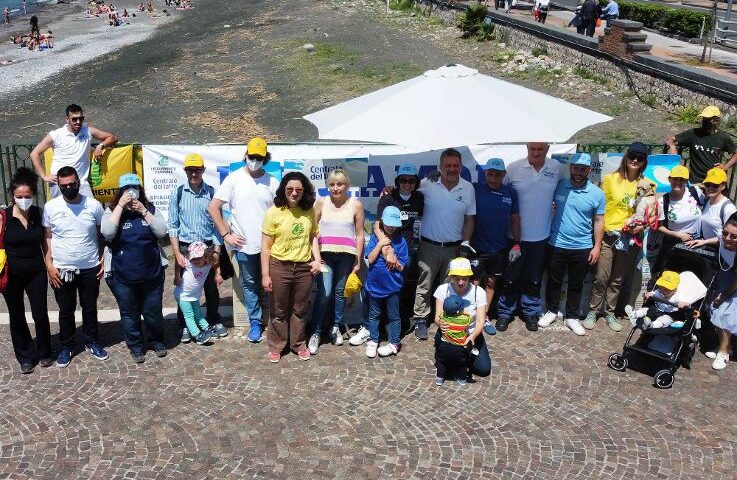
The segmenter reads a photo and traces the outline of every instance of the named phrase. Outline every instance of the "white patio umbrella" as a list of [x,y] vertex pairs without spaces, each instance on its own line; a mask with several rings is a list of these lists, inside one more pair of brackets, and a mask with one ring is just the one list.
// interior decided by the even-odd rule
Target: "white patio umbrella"
[[567,101],[480,73],[476,70],[460,65],[447,65],[419,76],[302,117],[317,126],[320,139],[368,141],[431,149],[479,144],[510,144],[534,141],[553,143],[565,142],[581,129],[599,123],[609,121],[611,117],[580,107]]

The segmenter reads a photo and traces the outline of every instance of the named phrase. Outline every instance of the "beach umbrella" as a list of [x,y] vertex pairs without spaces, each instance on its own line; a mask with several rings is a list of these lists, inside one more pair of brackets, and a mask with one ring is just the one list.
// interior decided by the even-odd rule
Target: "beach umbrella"
[[366,141],[432,149],[480,144],[510,144],[534,141],[553,143],[566,142],[579,130],[598,123],[609,121],[611,117],[581,107],[561,99],[480,73],[476,70],[460,65],[447,65],[413,78],[302,117],[317,126],[320,139]]

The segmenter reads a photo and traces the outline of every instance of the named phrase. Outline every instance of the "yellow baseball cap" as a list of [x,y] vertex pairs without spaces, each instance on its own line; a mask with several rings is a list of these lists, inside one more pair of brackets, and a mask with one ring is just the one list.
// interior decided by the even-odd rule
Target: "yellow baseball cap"
[[195,167],[204,168],[204,161],[203,157],[199,154],[195,153],[190,153],[185,156],[184,164],[184,168],[191,167]]
[[671,170],[669,174],[669,178],[679,178],[687,180],[689,179],[689,169],[684,166],[678,165]]
[[707,106],[707,107],[703,109],[699,116],[703,118],[721,117],[721,114],[719,108],[715,106]]
[[464,276],[470,277],[473,276],[473,271],[472,271],[470,262],[467,258],[460,257],[450,260],[449,269],[449,275]]
[[711,183],[716,185],[720,185],[727,182],[727,176],[726,171],[720,168],[716,167],[708,171],[703,183]]
[[267,153],[267,142],[263,138],[259,137],[255,137],[249,141],[247,147],[247,155],[257,155],[262,157],[266,157]]
[[669,290],[676,290],[678,287],[680,282],[680,278],[679,274],[673,271],[664,271],[658,279],[655,285],[665,288]]

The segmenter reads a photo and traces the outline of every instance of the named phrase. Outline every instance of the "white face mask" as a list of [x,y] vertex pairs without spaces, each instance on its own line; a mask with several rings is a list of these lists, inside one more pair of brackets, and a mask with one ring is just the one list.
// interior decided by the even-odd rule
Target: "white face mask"
[[27,211],[33,203],[33,198],[24,198],[14,197],[14,201],[17,206],[23,211]]
[[135,187],[127,189],[127,193],[135,200],[138,200],[140,195],[139,189]]
[[253,160],[246,158],[246,164],[248,169],[252,172],[258,171],[258,170],[262,168],[264,161],[262,160]]

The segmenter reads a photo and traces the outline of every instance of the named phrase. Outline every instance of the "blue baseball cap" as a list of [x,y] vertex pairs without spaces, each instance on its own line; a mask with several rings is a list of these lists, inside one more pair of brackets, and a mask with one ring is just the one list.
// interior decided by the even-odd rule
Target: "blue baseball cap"
[[482,167],[484,171],[491,170],[506,171],[504,160],[500,158],[492,158],[487,160],[486,164]]
[[120,176],[119,181],[119,189],[127,186],[141,186],[140,180],[137,174],[132,173],[128,173]]
[[444,313],[449,316],[455,316],[461,313],[466,307],[470,306],[470,301],[461,297],[457,295],[451,295],[444,300],[443,307]]
[[405,163],[400,165],[397,171],[397,176],[407,175],[410,176],[418,176],[418,171],[417,167],[413,164],[409,163]]
[[401,213],[397,207],[393,206],[387,206],[383,211],[381,219],[383,225],[391,227],[396,227],[398,228],[402,226]]
[[582,165],[590,167],[592,161],[591,156],[587,153],[576,153],[572,158],[570,162],[571,165]]

